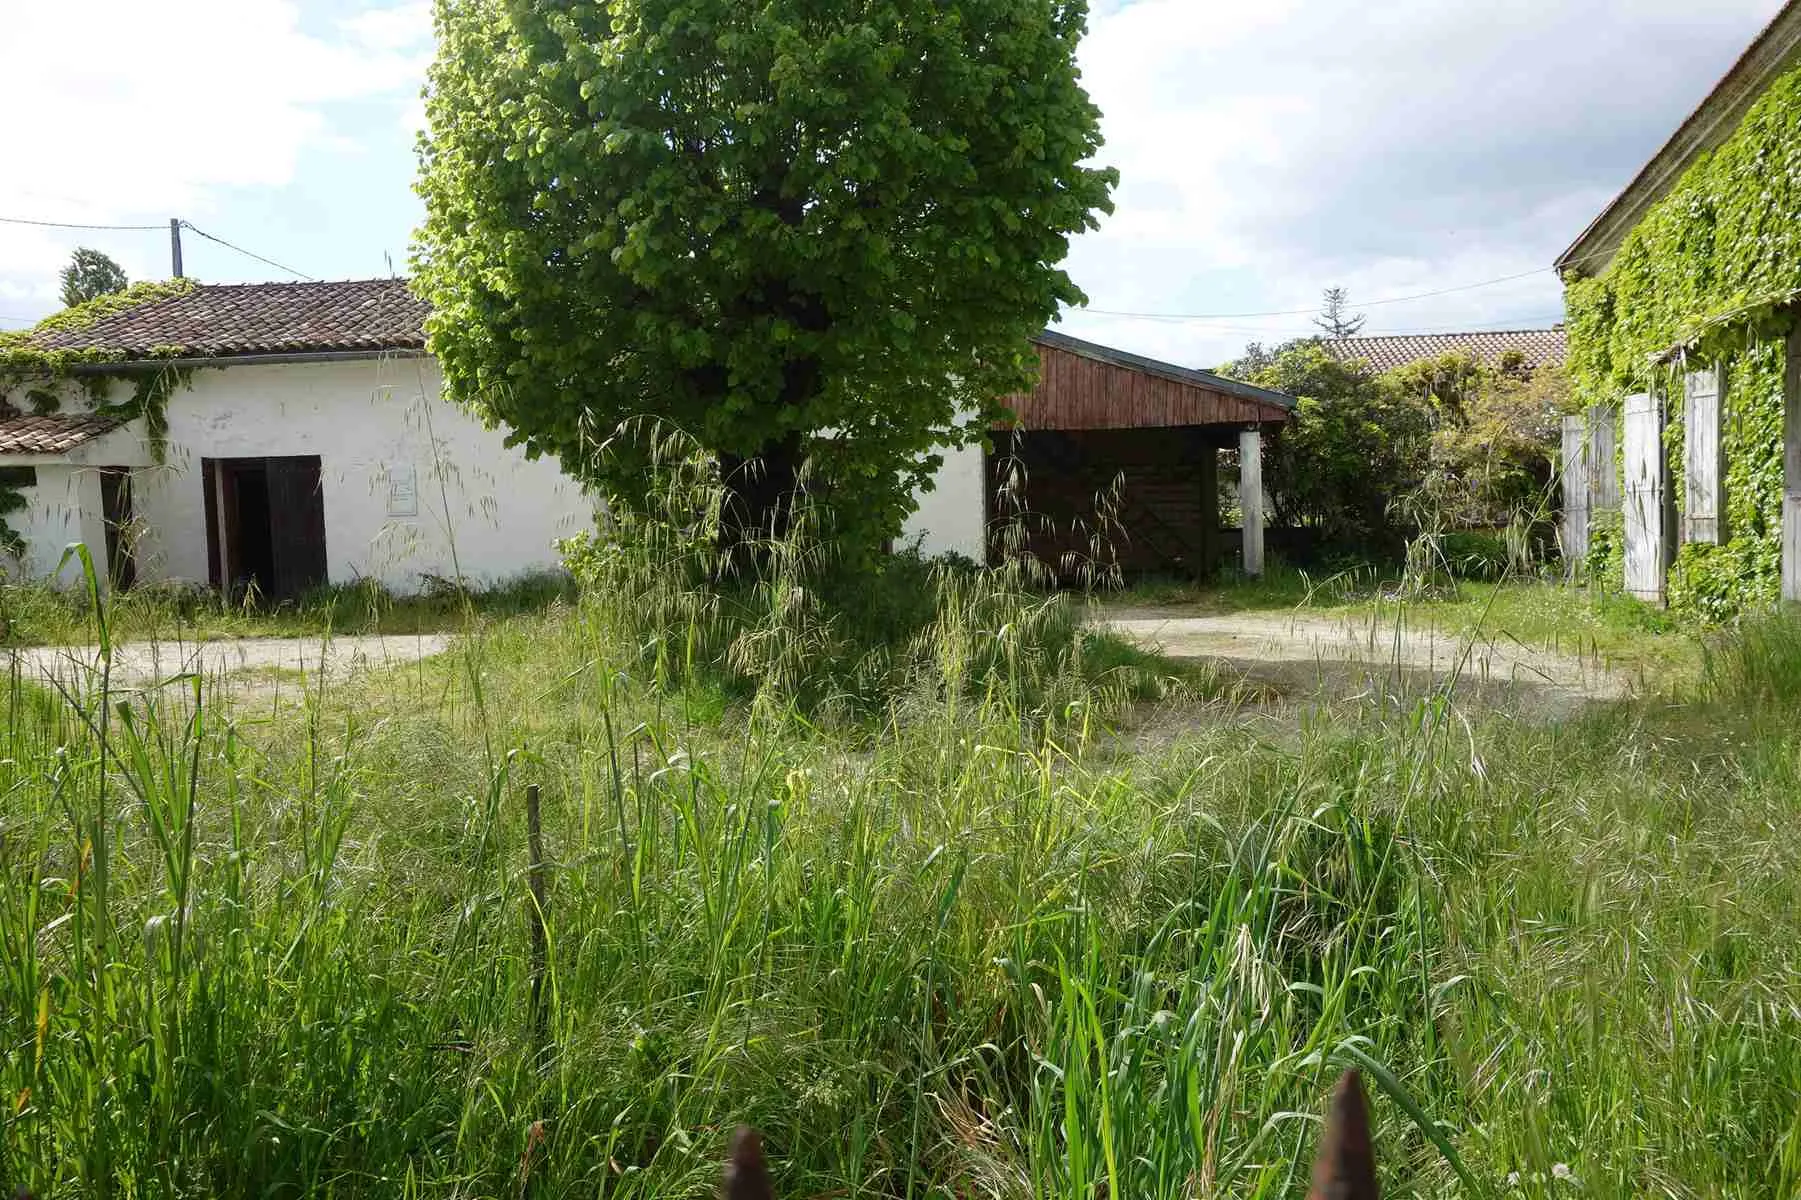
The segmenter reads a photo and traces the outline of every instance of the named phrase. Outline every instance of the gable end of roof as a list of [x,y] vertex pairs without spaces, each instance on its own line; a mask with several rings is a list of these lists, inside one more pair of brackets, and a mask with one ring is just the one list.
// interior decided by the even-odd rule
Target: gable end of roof
[[1591,276],[1605,270],[1625,238],[1652,206],[1664,197],[1698,157],[1727,140],[1772,81],[1801,63],[1801,0],[1789,0],[1703,100],[1616,197],[1557,258],[1555,265],[1560,274],[1572,271]]

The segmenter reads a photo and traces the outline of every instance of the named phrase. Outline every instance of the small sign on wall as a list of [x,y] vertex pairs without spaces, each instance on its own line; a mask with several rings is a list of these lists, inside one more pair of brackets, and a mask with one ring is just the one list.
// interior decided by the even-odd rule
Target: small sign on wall
[[386,509],[388,517],[416,517],[418,513],[418,502],[416,468],[411,464],[390,464],[387,469],[388,491]]

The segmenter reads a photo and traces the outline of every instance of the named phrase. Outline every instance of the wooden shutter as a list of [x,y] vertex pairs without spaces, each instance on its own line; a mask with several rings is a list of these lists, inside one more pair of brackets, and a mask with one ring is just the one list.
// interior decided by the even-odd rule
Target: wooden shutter
[[1721,443],[1722,372],[1718,367],[1687,374],[1685,382],[1684,429],[1685,465],[1685,508],[1683,532],[1685,542],[1716,543],[1725,541],[1723,531],[1723,461]]
[[271,590],[275,599],[291,600],[328,581],[320,461],[317,456],[268,458],[266,464],[274,577]]

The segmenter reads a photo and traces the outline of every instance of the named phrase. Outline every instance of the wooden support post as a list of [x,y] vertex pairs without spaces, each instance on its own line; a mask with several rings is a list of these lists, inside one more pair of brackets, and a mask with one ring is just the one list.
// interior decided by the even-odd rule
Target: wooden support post
[[1784,494],[1782,524],[1781,594],[1784,601],[1801,602],[1801,316],[1789,337],[1786,348],[1787,358],[1784,380]]
[[1211,580],[1217,572],[1220,540],[1220,511],[1218,477],[1219,448],[1206,439],[1203,433],[1196,448],[1198,472],[1200,536],[1200,558],[1196,573],[1200,580]]
[[1684,391],[1685,502],[1683,541],[1718,544],[1724,541],[1723,464],[1721,421],[1724,390],[1724,366],[1716,366],[1686,375]]
[[1574,579],[1587,557],[1589,543],[1589,512],[1591,483],[1588,470],[1587,429],[1584,416],[1573,415],[1562,418],[1561,478],[1563,502],[1561,537],[1566,574]]
[[1261,440],[1260,430],[1254,427],[1240,431],[1240,458],[1239,497],[1242,514],[1243,570],[1248,577],[1262,577],[1264,570],[1264,496],[1262,479]]

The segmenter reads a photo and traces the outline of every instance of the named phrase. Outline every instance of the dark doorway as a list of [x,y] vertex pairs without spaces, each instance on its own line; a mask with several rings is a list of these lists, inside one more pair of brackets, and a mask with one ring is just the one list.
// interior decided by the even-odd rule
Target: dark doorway
[[116,590],[126,590],[135,584],[135,566],[131,479],[129,468],[103,467],[100,474],[103,518],[110,587]]
[[1114,572],[1125,579],[1162,576],[1205,579],[1213,574],[1220,556],[1218,451],[1235,430],[1197,426],[1030,432],[996,434],[994,451],[987,456],[988,513],[992,514],[988,555],[991,565],[1012,554],[1035,559],[1062,583],[1076,583]]
[[326,582],[327,573],[320,458],[316,455],[202,460],[211,583],[235,601],[249,594],[273,602],[293,600]]

